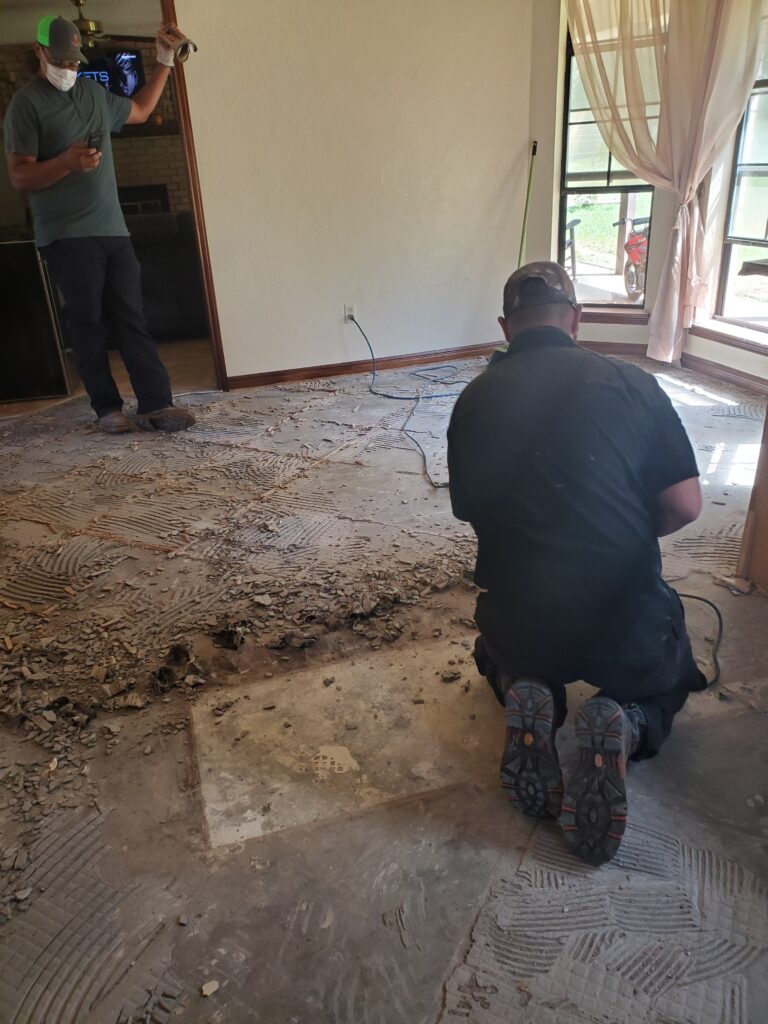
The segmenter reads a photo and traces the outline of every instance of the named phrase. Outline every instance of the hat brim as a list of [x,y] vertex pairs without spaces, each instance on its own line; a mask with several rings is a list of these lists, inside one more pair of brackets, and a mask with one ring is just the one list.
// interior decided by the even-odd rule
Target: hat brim
[[90,63],[89,59],[82,50],[75,49],[67,50],[58,50],[49,46],[45,47],[55,60],[66,61],[78,61],[85,64]]

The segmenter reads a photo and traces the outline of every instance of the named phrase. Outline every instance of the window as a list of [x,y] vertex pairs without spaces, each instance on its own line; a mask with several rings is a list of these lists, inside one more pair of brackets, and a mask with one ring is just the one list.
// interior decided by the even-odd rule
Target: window
[[754,328],[768,331],[768,52],[764,57],[738,133],[724,243],[717,311],[723,318],[745,323]]
[[[567,56],[563,154],[561,185],[559,259],[573,277],[579,301],[591,305],[613,304],[643,306],[646,267],[649,248],[653,187],[643,182],[616,161],[608,151],[589,106],[569,38]],[[658,109],[650,111],[649,121],[652,131],[658,121]]]

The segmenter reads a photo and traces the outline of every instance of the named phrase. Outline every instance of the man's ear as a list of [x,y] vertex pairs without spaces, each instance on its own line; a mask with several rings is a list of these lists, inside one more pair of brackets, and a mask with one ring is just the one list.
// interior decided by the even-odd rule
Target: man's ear
[[43,60],[45,55],[44,56],[43,48],[40,44],[36,42],[33,49],[35,55],[39,60]]
[[501,328],[504,335],[505,340],[509,343],[511,339],[506,319],[502,316],[498,317],[498,322]]
[[574,309],[571,324],[571,335],[574,341],[577,339],[578,335],[582,312],[582,305],[578,304]]

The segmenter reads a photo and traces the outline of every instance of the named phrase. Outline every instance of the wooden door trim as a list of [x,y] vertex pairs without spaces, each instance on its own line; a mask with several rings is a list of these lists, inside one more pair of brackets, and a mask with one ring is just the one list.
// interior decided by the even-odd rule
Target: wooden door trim
[[[227,375],[215,290],[213,274],[207,235],[189,104],[183,64],[176,63],[173,72],[179,127],[187,165],[198,248],[202,271],[204,292],[207,309],[215,373],[218,387],[223,390],[228,390]],[[177,18],[174,0],[161,0],[163,22],[177,24]]]

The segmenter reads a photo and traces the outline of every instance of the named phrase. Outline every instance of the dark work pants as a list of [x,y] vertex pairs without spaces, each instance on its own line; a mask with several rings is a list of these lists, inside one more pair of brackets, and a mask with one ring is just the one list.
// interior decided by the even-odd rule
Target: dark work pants
[[703,689],[707,684],[693,657],[681,601],[674,590],[658,579],[657,585],[612,620],[591,644],[581,647],[570,642],[560,645],[556,623],[538,637],[536,628],[522,631],[517,645],[512,628],[512,646],[501,631],[499,610],[491,605],[488,594],[480,594],[476,618],[482,633],[475,646],[475,657],[479,670],[488,680],[498,700],[503,704],[506,692],[515,680],[524,676],[539,679],[548,684],[553,693],[557,726],[563,725],[567,712],[566,685],[582,678],[622,705],[635,704],[643,710],[647,723],[645,739],[635,759],[654,757],[670,732],[674,716],[681,710],[690,692]]
[[122,408],[123,401],[111,374],[108,356],[108,334],[114,342],[128,371],[141,415],[172,405],[170,378],[160,358],[156,343],[148,333],[143,311],[140,267],[129,237],[92,237],[63,239],[40,249],[54,282],[61,292],[78,369],[97,417]]

